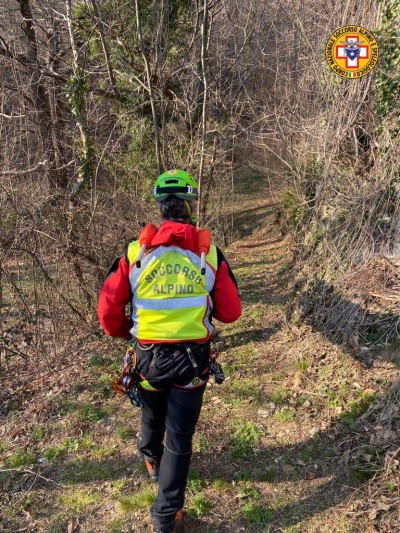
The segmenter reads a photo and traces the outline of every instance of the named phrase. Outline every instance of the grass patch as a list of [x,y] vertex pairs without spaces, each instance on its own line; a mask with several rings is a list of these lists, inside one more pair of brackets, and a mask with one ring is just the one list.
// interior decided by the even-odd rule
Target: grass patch
[[14,451],[5,461],[5,466],[8,468],[18,468],[25,465],[34,464],[36,461],[36,455],[32,452],[28,452],[21,448]]
[[53,515],[47,530],[47,533],[59,533],[67,530],[68,523],[70,518],[70,513],[63,511],[63,512]]
[[272,511],[265,507],[266,506],[257,505],[252,502],[247,502],[242,508],[242,512],[247,522],[251,524],[265,525],[272,520],[273,515]]
[[376,470],[372,469],[368,469],[364,467],[360,466],[360,467],[356,466],[348,467],[348,472],[349,478],[351,482],[357,484],[361,484],[369,480],[376,474]]
[[237,372],[242,368],[243,368],[244,364],[239,363],[235,362],[236,363],[232,362],[233,363],[221,363],[222,368],[224,373],[226,377],[234,375]]
[[131,533],[132,529],[131,523],[131,519],[126,517],[117,517],[112,520],[108,523],[106,527],[107,533]]
[[69,453],[74,453],[79,450],[80,444],[79,439],[67,437],[65,438],[64,438],[61,445],[61,449]]
[[155,491],[148,488],[146,488],[134,495],[121,497],[117,499],[118,505],[121,511],[125,513],[129,513],[143,508],[151,506],[155,499],[156,495]]
[[100,393],[106,398],[110,397],[113,393],[111,386],[111,381],[110,372],[106,372],[108,373],[102,373],[99,377],[97,381],[95,383],[95,389]]
[[199,518],[205,515],[212,509],[213,505],[211,501],[207,499],[207,497],[203,494],[195,494],[190,500],[189,507],[188,505],[187,512],[195,518]]
[[211,485],[213,489],[219,492],[225,492],[229,490],[231,486],[228,482],[222,479],[215,479],[212,483],[212,485]]
[[357,391],[359,394],[359,398],[356,399],[349,402],[346,407],[347,411],[338,417],[338,420],[348,425],[350,429],[355,429],[357,424],[357,418],[366,412],[370,406],[376,399],[376,394],[367,394]]
[[63,477],[63,481],[67,483],[81,483],[97,481],[105,481],[120,477],[120,469],[115,465],[102,461],[98,462],[84,461],[71,461],[66,464]]
[[256,499],[260,498],[260,494],[258,490],[254,488],[251,482],[246,482],[245,486],[241,488],[239,494],[242,499]]
[[70,400],[65,400],[61,406],[60,405],[59,411],[60,415],[64,416],[67,415],[72,412],[76,409],[76,402],[74,402]]
[[85,433],[80,440],[80,448],[88,450],[92,449],[95,445],[94,439],[90,433]]
[[60,458],[64,454],[64,450],[59,446],[57,446],[55,447],[46,447],[43,454],[45,458],[49,461]]
[[278,473],[276,469],[270,469],[266,471],[257,475],[257,480],[261,482],[265,482],[272,483],[276,482],[278,478]]
[[195,491],[200,491],[202,487],[204,487],[206,483],[204,479],[202,479],[200,475],[196,470],[191,469],[189,470],[187,486],[190,490]]
[[230,393],[233,397],[236,403],[241,400],[241,401],[246,400],[250,397],[255,401],[259,403],[264,399],[260,392],[259,385],[250,379],[241,378],[240,380],[234,381],[227,384],[226,389],[226,393]]
[[275,389],[275,390],[271,396],[270,399],[275,405],[279,406],[284,404],[286,400],[290,395],[290,391],[284,387],[280,386]]
[[44,424],[34,424],[30,430],[30,436],[33,440],[38,441],[39,441],[49,436],[50,432],[48,425]]
[[286,409],[281,410],[281,411],[274,414],[273,417],[274,420],[278,420],[283,422],[287,422],[292,421],[294,420],[296,416],[296,412]]
[[321,439],[318,435],[315,435],[305,447],[300,451],[300,455],[303,461],[307,462],[311,460],[323,459],[332,455],[333,452],[329,448]]
[[196,437],[195,436],[193,443],[193,450],[198,453],[206,453],[210,451],[211,451],[213,446],[211,442],[207,437],[200,435]]
[[102,409],[90,403],[82,404],[78,409],[78,418],[82,421],[98,421],[102,419],[106,416],[106,412]]
[[246,471],[239,471],[234,474],[234,480],[240,482],[248,482],[253,480],[253,476],[252,472]]
[[310,365],[310,364],[309,360],[304,358],[300,358],[297,363],[297,367],[299,371],[303,373],[306,372]]
[[91,456],[96,459],[100,460],[102,459],[106,459],[110,457],[114,454],[115,450],[115,448],[110,446],[102,446],[104,447],[99,447],[91,449]]
[[120,439],[124,440],[135,437],[136,433],[136,431],[131,428],[123,426],[119,426],[116,430],[116,434]]
[[60,497],[60,502],[61,504],[74,512],[79,513],[87,507],[100,501],[100,495],[91,491],[83,489],[76,489]]
[[233,459],[237,459],[252,452],[252,448],[258,444],[263,432],[254,422],[248,421],[250,422],[237,421],[233,426],[234,432],[230,442],[231,448],[231,455]]

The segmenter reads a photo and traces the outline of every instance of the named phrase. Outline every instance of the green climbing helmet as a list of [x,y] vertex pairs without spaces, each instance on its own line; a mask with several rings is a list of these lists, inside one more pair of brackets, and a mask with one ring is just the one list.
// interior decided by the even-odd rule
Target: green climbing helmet
[[198,185],[192,176],[184,170],[174,169],[165,172],[158,177],[154,186],[154,197],[157,202],[161,202],[171,195],[174,195],[184,200],[195,200],[198,196]]

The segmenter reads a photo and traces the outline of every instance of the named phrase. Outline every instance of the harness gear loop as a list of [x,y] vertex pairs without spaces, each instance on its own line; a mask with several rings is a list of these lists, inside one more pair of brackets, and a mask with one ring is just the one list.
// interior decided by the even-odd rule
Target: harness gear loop
[[221,366],[217,361],[217,359],[220,355],[217,344],[214,338],[212,338],[212,341],[214,349],[214,355],[210,352],[209,374],[213,376],[216,384],[221,384],[225,381],[225,376],[223,370]]
[[119,378],[112,381],[111,386],[118,396],[122,396],[124,401],[128,397],[133,407],[144,407],[144,403],[140,396],[139,387],[139,382],[137,370],[137,360],[135,347],[136,341],[134,342],[130,342],[127,348],[123,361],[123,370],[121,375]]

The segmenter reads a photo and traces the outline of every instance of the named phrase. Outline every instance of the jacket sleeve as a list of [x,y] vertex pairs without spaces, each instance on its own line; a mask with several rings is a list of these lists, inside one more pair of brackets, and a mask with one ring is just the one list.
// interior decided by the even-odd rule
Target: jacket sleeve
[[100,323],[105,333],[110,336],[115,337],[128,338],[131,326],[131,321],[126,315],[125,308],[131,300],[131,292],[129,280],[129,267],[126,257],[122,256],[116,260],[110,269],[100,292],[98,304],[98,315]]
[[212,314],[213,317],[223,323],[230,323],[238,320],[242,313],[241,302],[236,281],[227,261],[219,248],[217,248],[218,268],[217,268],[215,284],[211,294],[214,306]]

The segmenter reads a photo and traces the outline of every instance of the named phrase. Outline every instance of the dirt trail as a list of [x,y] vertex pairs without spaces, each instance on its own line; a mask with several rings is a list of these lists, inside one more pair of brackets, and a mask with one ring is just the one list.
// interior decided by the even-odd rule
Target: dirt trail
[[[371,529],[365,513],[352,514],[350,504],[362,498],[359,471],[352,467],[353,439],[349,431],[371,399],[383,394],[384,380],[389,383],[397,373],[389,356],[376,355],[376,365],[370,368],[307,325],[285,320],[291,274],[289,270],[289,239],[283,236],[277,218],[279,203],[267,194],[269,183],[260,183],[254,188],[251,179],[241,182],[238,188],[235,230],[241,237],[225,251],[238,281],[243,301],[243,317],[235,324],[218,328],[222,362],[227,378],[222,387],[209,383],[194,443],[194,453],[187,491],[185,532],[214,533],[264,532],[307,533],[360,533],[395,530]],[[100,340],[88,339],[72,354],[58,383],[50,395],[40,387],[34,388],[22,409],[11,414],[2,425],[2,453],[8,473],[0,473],[0,481],[6,504],[1,504],[1,532],[19,531],[55,533],[65,532],[72,516],[79,517],[81,533],[123,533],[148,531],[147,513],[156,488],[148,482],[136,450],[136,439],[139,428],[139,412],[115,398],[110,391],[109,382],[113,372],[119,368],[123,344],[105,337]]]

